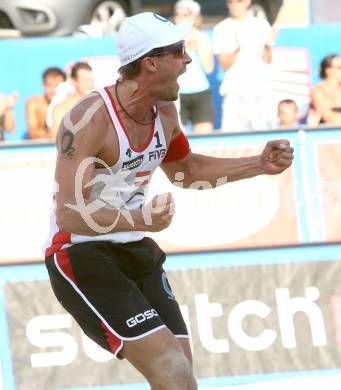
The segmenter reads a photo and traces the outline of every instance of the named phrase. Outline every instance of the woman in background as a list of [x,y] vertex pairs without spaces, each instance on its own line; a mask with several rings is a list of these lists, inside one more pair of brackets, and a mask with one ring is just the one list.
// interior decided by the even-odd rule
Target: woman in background
[[321,123],[341,124],[341,56],[334,54],[326,57],[322,60],[320,67],[320,76],[322,80],[313,90],[311,94],[311,99],[312,107],[321,115]]

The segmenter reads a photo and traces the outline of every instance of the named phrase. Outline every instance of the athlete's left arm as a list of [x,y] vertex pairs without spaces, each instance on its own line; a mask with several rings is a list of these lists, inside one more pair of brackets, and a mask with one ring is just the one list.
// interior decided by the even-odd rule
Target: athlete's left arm
[[[200,181],[204,181],[210,184],[209,188],[222,184],[256,176],[263,174],[274,175],[282,172],[291,166],[294,157],[293,150],[288,140],[277,140],[269,141],[264,148],[261,154],[249,157],[233,158],[219,158],[197,154],[191,151],[187,140],[181,131],[179,127],[175,128],[169,145],[167,154],[161,166],[161,167],[171,182],[177,181],[181,180],[184,188],[190,188],[193,183]],[[198,188],[197,184],[194,188]]]

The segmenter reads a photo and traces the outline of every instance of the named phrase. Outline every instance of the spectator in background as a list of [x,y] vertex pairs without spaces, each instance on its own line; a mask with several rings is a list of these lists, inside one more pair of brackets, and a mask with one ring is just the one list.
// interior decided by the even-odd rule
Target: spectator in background
[[301,126],[302,125],[307,125],[312,127],[316,127],[319,123],[321,117],[316,111],[310,108],[304,117],[300,117],[299,113],[299,109],[297,103],[292,99],[282,99],[278,104],[278,111],[277,113],[278,121],[275,127],[284,128]]
[[298,107],[295,101],[291,99],[283,99],[285,100],[281,100],[278,104],[278,111],[277,115],[278,117],[278,121],[277,126],[281,128],[292,127],[297,126],[300,124],[300,120],[298,111]]
[[223,107],[222,130],[227,131],[238,131],[268,128],[271,124],[270,102],[271,96],[271,80],[268,65],[272,60],[272,47],[275,37],[273,30],[266,20],[249,15],[248,10],[252,0],[226,0],[229,13],[229,17],[214,27],[213,34],[213,52],[218,55],[219,64],[225,73],[220,89],[220,93],[224,98]]
[[47,110],[59,84],[66,80],[66,75],[60,68],[52,67],[46,69],[43,73],[43,79],[44,95],[40,96],[33,96],[28,99],[26,103],[26,119],[29,138],[32,139],[51,138],[51,134],[46,123]]
[[341,56],[333,54],[326,57],[322,60],[320,67],[320,76],[322,80],[312,91],[311,98],[312,107],[321,114],[321,123],[341,124]]
[[57,132],[61,121],[63,117],[79,99],[86,95],[95,89],[93,73],[92,69],[88,63],[82,62],[78,62],[72,67],[70,76],[72,85],[75,91],[70,94],[61,102],[55,105],[52,110],[52,118],[51,129],[50,129],[52,137],[55,138]]
[[187,69],[185,73],[179,77],[178,81],[180,88],[179,92],[180,104],[180,116],[182,124],[185,128],[189,120],[192,124],[192,129],[194,133],[208,133],[212,131],[214,122],[214,110],[211,92],[209,82],[205,73],[212,73],[214,68],[214,61],[210,39],[207,34],[199,30],[202,21],[201,14],[201,7],[196,1],[190,0],[180,0],[175,3],[174,10],[174,21],[176,25],[188,21],[193,21],[194,25],[192,30],[186,39],[186,48],[188,53],[192,59],[191,63],[187,65]]
[[16,124],[14,115],[13,110],[19,99],[19,95],[17,92],[13,92],[12,94],[8,96],[0,93],[0,141],[4,141],[4,135],[5,131],[9,133],[13,133],[15,129]]

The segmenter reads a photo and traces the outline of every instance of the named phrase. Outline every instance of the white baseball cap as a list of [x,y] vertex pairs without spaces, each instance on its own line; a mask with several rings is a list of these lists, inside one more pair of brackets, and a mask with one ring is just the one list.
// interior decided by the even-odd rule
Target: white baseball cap
[[176,25],[167,19],[157,14],[150,12],[145,12],[126,18],[123,22],[116,38],[119,58],[122,66],[134,61],[141,57],[153,49],[162,47],[174,44],[184,39],[191,30],[193,26],[193,22],[187,22]]

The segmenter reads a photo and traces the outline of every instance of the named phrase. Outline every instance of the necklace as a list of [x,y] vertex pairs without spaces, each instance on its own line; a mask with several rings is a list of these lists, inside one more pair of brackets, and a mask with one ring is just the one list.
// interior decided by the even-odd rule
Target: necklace
[[141,122],[132,117],[126,110],[123,106],[119,98],[118,93],[118,86],[119,82],[117,79],[115,86],[115,92],[116,98],[118,102],[120,107],[125,114],[131,119],[135,122],[139,124],[144,126],[149,125],[151,125],[154,121],[158,114],[158,110],[156,105],[156,109],[155,113],[152,109],[152,120],[149,122]]

